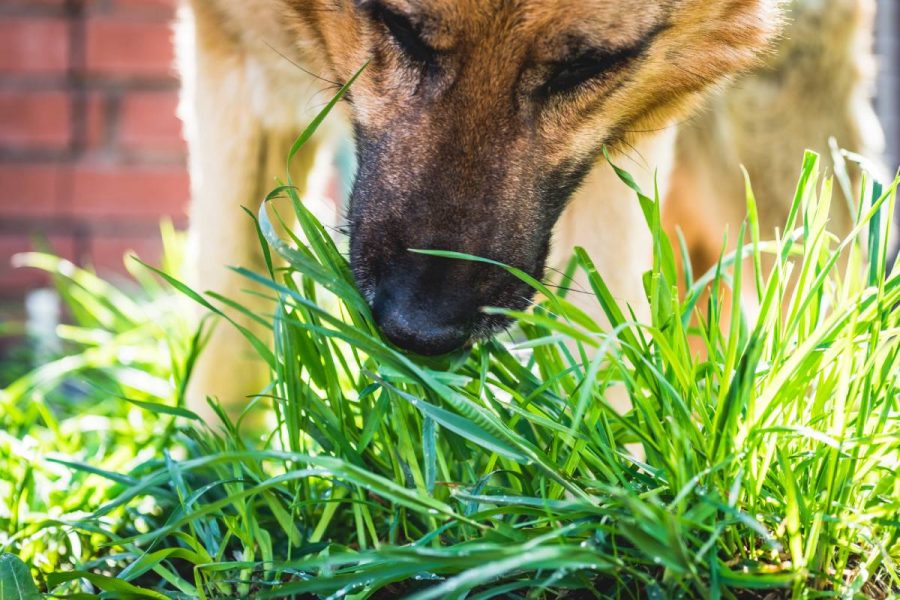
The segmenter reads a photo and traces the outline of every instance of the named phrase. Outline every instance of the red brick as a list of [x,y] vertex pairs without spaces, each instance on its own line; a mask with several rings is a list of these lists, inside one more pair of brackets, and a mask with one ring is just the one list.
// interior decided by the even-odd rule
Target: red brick
[[29,74],[60,74],[65,72],[68,66],[69,27],[65,20],[48,18],[4,18],[0,23],[0,73]]
[[146,22],[108,17],[96,17],[88,20],[86,30],[86,62],[88,74],[99,76],[134,78],[173,78],[173,59],[172,36],[170,25],[166,21],[154,22]]
[[69,96],[63,92],[0,92],[0,145],[22,148],[43,148],[62,149],[68,147],[71,141],[71,104]]
[[25,11],[32,12],[27,9],[32,9],[36,12],[42,12],[48,9],[62,9],[65,5],[67,0],[3,0],[0,4],[6,9],[15,9],[23,12]]
[[143,14],[149,13],[170,16],[174,14],[178,0],[113,0],[112,5],[117,12],[139,12]]
[[160,152],[180,155],[184,153],[184,143],[181,130],[181,123],[176,114],[178,99],[176,92],[162,92],[158,93],[131,93],[122,99],[119,128],[119,140],[125,150]]
[[[39,229],[36,229],[35,237],[31,237],[26,234],[0,235],[0,297],[8,298],[21,297],[26,291],[51,284],[49,276],[42,271],[28,268],[13,268],[12,261],[14,255],[25,252],[48,249],[43,245],[39,247],[35,243],[35,238],[40,239]],[[55,254],[73,260],[75,252],[74,238],[67,236],[53,235],[40,241],[50,245],[49,250]]]
[[162,243],[158,233],[151,236],[115,237],[103,236],[92,237],[90,247],[90,255],[86,262],[95,269],[98,274],[106,276],[113,274],[126,274],[125,261],[132,261],[131,256],[137,256],[144,262],[154,265],[160,264],[162,253]]
[[0,218],[49,217],[56,215],[61,210],[62,198],[67,182],[68,167],[57,164],[33,164],[29,165],[3,164],[0,167]]
[[72,215],[87,217],[125,217],[157,220],[164,216],[179,218],[185,215],[189,194],[188,177],[185,168],[164,166],[82,166],[75,167],[72,186],[73,203],[71,209]]
[[89,150],[95,150],[106,146],[110,135],[109,108],[109,100],[103,93],[95,92],[87,95],[84,106],[83,137],[82,141],[84,147]]
[[89,14],[125,16],[136,16],[163,20],[170,19],[174,14],[179,0],[81,0]]

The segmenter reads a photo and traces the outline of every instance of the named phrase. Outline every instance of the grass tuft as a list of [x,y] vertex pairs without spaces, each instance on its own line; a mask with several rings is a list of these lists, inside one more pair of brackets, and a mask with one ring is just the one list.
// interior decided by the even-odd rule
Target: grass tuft
[[[272,369],[272,382],[249,411],[270,403],[276,424],[265,438],[243,438],[231,422],[220,432],[207,432],[183,406],[183,388],[204,335],[188,332],[154,279],[141,276],[155,300],[134,301],[83,271],[45,255],[31,255],[26,262],[54,273],[77,324],[62,330],[73,352],[11,384],[0,396],[0,550],[15,553],[31,564],[44,591],[89,597],[499,598],[750,598],[773,591],[787,598],[887,596],[900,589],[900,406],[900,312],[900,269],[887,263],[890,222],[898,186],[866,185],[853,233],[841,241],[826,231],[833,181],[821,178],[819,157],[808,153],[786,227],[773,243],[764,241],[748,183],[748,219],[738,235],[738,250],[724,254],[715,269],[698,276],[675,267],[678,252],[661,228],[659,201],[634,187],[654,239],[654,269],[643,278],[651,310],[643,323],[617,302],[584,250],[576,250],[572,265],[586,274],[604,322],[594,321],[551,287],[509,268],[540,293],[532,312],[508,314],[517,320],[517,342],[488,341],[442,359],[416,360],[382,339],[339,247],[305,207],[289,179],[269,196],[255,223],[266,246],[268,274],[235,268],[273,299],[271,313],[251,315],[272,331],[274,344],[243,331]],[[163,282],[224,316],[242,308],[240,300],[200,295],[160,268]],[[279,239],[271,217],[286,203],[296,214],[299,232]],[[612,393],[627,395],[632,408],[622,414],[608,400]],[[460,261],[481,259],[431,251]]]

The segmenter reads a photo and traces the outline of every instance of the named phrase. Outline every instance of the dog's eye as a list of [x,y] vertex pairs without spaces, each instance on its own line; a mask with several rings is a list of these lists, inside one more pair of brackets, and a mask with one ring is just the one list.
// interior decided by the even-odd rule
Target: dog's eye
[[434,60],[435,52],[423,39],[419,28],[406,17],[386,8],[379,6],[376,10],[376,17],[386,28],[404,53],[414,61],[425,64]]
[[573,91],[589,82],[609,75],[619,70],[641,53],[639,48],[628,48],[611,52],[594,50],[582,54],[571,60],[559,63],[553,67],[551,74],[541,91],[546,96],[557,95]]

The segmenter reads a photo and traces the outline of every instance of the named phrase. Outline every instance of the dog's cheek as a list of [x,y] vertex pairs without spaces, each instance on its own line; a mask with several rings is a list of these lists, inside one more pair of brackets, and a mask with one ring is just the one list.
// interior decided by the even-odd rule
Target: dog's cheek
[[[373,37],[369,20],[357,7],[355,0],[286,0],[291,18],[290,22],[297,35],[298,42],[310,47],[309,55],[314,58],[316,66],[322,70],[320,74],[341,84],[350,80],[359,69],[369,61]],[[364,73],[354,86],[353,95],[363,94],[371,85]]]

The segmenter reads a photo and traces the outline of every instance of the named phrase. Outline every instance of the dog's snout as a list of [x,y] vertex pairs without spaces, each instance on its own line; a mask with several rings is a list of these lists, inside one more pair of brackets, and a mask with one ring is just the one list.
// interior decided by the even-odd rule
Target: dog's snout
[[423,307],[413,311],[393,303],[388,302],[380,304],[380,310],[375,311],[376,320],[383,333],[392,343],[405,350],[428,356],[435,356],[451,352],[463,346],[469,338],[470,333],[467,328],[459,324],[442,323],[440,316]]
[[383,333],[392,343],[405,350],[427,356],[435,356],[448,353],[461,348],[471,337],[477,307],[472,304],[464,291],[448,289],[440,279],[416,277],[415,270],[400,270],[391,277],[385,279],[377,287],[372,305],[376,322]]

